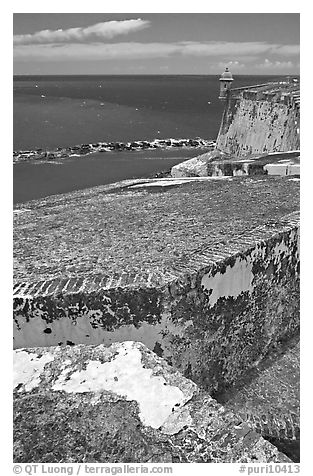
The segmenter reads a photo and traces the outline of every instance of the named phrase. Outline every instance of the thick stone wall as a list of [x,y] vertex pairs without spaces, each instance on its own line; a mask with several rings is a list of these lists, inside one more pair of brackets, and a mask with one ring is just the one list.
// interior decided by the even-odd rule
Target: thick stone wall
[[110,344],[116,341],[132,340],[141,341],[197,383],[216,394],[233,385],[242,374],[255,365],[273,348],[296,333],[299,327],[299,255],[298,251],[299,229],[299,213],[293,213],[285,217],[227,241],[208,246],[193,254],[187,263],[176,264],[172,273],[127,273],[106,277],[59,279],[17,284],[14,293],[14,330],[15,348],[69,344]]
[[230,95],[225,108],[220,129],[217,140],[216,148],[227,154],[238,157],[248,156],[252,154],[294,150],[298,150],[300,146],[300,138],[299,134],[300,122],[300,111],[298,105],[290,98],[280,101],[269,97],[259,98],[253,91],[246,91],[238,97],[234,94]]

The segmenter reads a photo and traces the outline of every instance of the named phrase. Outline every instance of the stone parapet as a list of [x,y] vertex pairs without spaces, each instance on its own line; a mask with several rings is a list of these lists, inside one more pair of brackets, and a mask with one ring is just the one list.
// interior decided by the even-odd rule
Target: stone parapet
[[[283,216],[277,206],[265,220],[261,209],[256,209],[247,226],[249,204],[245,202],[245,220],[237,211],[236,234],[230,221],[218,217],[218,234],[226,227],[224,233],[212,241],[217,224],[212,225],[212,235],[206,230],[208,241],[200,234],[199,245],[172,257],[168,267],[158,261],[147,268],[144,260],[152,259],[157,239],[161,238],[160,232],[155,235],[151,226],[148,236],[140,224],[137,233],[142,233],[141,246],[150,245],[147,255],[140,255],[142,248],[138,249],[137,269],[127,267],[128,256],[124,257],[123,266],[112,273],[86,274],[78,273],[71,276],[37,280],[17,280],[14,294],[14,336],[15,348],[73,344],[104,344],[131,339],[142,342],[180,370],[184,374],[214,394],[232,385],[247,371],[261,360],[274,348],[298,332],[299,326],[299,296],[298,211]],[[139,190],[135,203],[142,221],[146,206],[152,220],[163,201],[172,207],[176,192],[181,200],[187,190],[189,204],[199,206],[201,191],[210,190],[214,197],[212,181],[180,185],[168,192],[148,192],[151,181],[147,181],[145,194]],[[235,206],[240,207],[240,199],[244,203],[246,191],[256,195],[260,207],[265,206],[256,190],[261,186],[267,200],[271,189],[276,194],[283,183],[284,211],[288,208],[288,189],[298,186],[295,182],[281,182],[276,178],[274,188],[267,188],[267,183],[233,179],[227,183],[220,181],[215,191],[240,189],[241,193]],[[176,220],[174,230],[163,228],[169,245],[173,236],[180,237],[174,244],[176,250],[187,250],[182,246],[192,237],[192,244],[197,237],[194,225],[204,212],[210,222],[214,217],[209,211],[193,206],[193,217],[185,215]],[[43,220],[55,219],[56,208],[36,206],[32,212],[37,214],[38,224],[30,234],[29,224],[23,214],[18,215],[28,232],[28,253],[31,253],[30,240],[34,236],[33,246],[38,247],[38,236]],[[97,195],[98,204],[92,200],[90,212],[96,217],[103,213],[102,196]],[[122,240],[130,247],[138,242],[138,234],[127,231]],[[131,184],[125,189],[128,202],[127,214],[131,213]],[[111,201],[120,200],[124,191],[106,195]],[[52,241],[49,255],[54,260],[56,250]],[[259,226],[251,227],[251,223],[258,217]],[[294,191],[289,206],[291,211],[295,198]],[[77,271],[87,263],[84,259],[77,267]],[[70,225],[63,220],[63,229]],[[269,214],[269,204],[263,212]],[[48,275],[43,267],[43,279]],[[240,225],[240,216],[246,226]],[[92,261],[94,256],[92,252],[88,259]],[[167,216],[170,224],[171,218],[170,212]],[[210,196],[204,196],[206,203]]]
[[227,157],[225,154],[210,153],[206,153],[180,163],[171,168],[171,177],[178,179],[196,177],[222,177],[268,175],[289,176],[300,176],[300,151],[287,151],[289,152],[274,153],[250,156],[246,158]]

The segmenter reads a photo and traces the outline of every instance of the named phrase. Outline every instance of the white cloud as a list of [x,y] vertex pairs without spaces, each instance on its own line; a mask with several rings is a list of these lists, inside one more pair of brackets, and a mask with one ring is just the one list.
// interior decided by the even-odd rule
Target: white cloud
[[257,64],[256,66],[257,68],[266,69],[289,69],[294,67],[295,66],[293,62],[291,61],[273,61],[273,62],[266,58],[263,63]]
[[[123,59],[121,60],[134,59],[149,59],[167,57],[174,55],[215,58],[222,62],[223,58],[236,68],[243,68],[245,63],[256,61],[262,55],[267,55],[278,54],[281,48],[284,56],[287,50],[284,46],[259,42],[182,42],[164,43],[160,42],[148,43],[131,42],[109,43],[77,43],[34,44],[18,44],[14,50],[14,55],[16,59],[23,60],[56,60],[60,61],[65,60],[92,60],[97,59],[106,60]],[[297,45],[291,45],[289,50],[295,52]]]
[[235,60],[234,61],[225,59],[225,61],[215,62],[209,64],[208,69],[210,73],[215,74],[221,74],[225,69],[225,67],[228,67],[232,73],[242,73],[246,72],[247,68],[247,65],[241,61]]
[[32,45],[39,44],[43,45],[47,44],[64,43],[81,43],[93,41],[101,41],[109,39],[119,35],[124,35],[136,31],[142,30],[150,25],[150,21],[139,19],[129,19],[131,20],[113,21],[103,22],[84,28],[80,27],[76,28],[72,28],[65,30],[60,29],[56,30],[43,30],[33,34],[15,35],[13,39],[15,45]]
[[296,56],[300,54],[300,45],[277,45],[276,47],[272,49],[271,53],[273,54],[277,54],[285,56],[291,56],[295,55]]
[[238,61],[230,61],[226,62],[219,62],[216,66],[220,69],[227,67],[232,71],[236,71],[241,70],[246,68],[246,66],[245,64]]
[[174,44],[152,43],[134,43],[130,42],[126,43],[122,42],[121,43],[107,44],[100,43],[94,44],[84,44],[48,45],[25,45],[15,48],[15,58],[28,58],[42,60],[42,59],[61,60],[67,60],[71,59],[75,60],[79,59],[83,60],[94,59],[124,59],[165,57],[173,53],[179,52],[179,47]]
[[225,55],[230,56],[247,55],[251,55],[263,53],[270,51],[275,45],[268,44],[263,42],[202,42],[204,43],[196,42],[182,42],[181,44],[183,49],[182,53],[187,55],[212,56],[216,56]]
[[289,60],[287,61],[273,61],[266,58],[263,62],[256,64],[254,67],[255,70],[261,73],[272,74],[299,74],[300,66],[298,62],[294,62]]

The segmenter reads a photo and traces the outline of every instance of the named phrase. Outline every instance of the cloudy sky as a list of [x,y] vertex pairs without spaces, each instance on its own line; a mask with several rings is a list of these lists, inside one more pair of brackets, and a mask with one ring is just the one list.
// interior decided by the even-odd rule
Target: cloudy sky
[[295,13],[129,13],[122,14],[102,13],[15,13],[13,18],[14,28],[14,74],[219,74],[227,64],[233,72],[239,74],[299,74],[299,14]]

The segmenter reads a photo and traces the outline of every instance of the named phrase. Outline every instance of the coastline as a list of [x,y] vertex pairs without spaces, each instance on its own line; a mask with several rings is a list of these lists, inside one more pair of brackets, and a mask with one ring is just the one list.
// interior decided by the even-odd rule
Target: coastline
[[161,139],[155,139],[151,141],[140,140],[125,142],[101,142],[77,145],[68,147],[59,147],[52,149],[44,149],[40,148],[32,150],[27,150],[13,151],[13,163],[22,162],[32,160],[49,160],[62,159],[70,157],[83,156],[99,152],[126,151],[134,151],[159,149],[166,150],[174,148],[202,148],[214,148],[216,141],[196,137],[198,138],[176,139],[171,138]]

